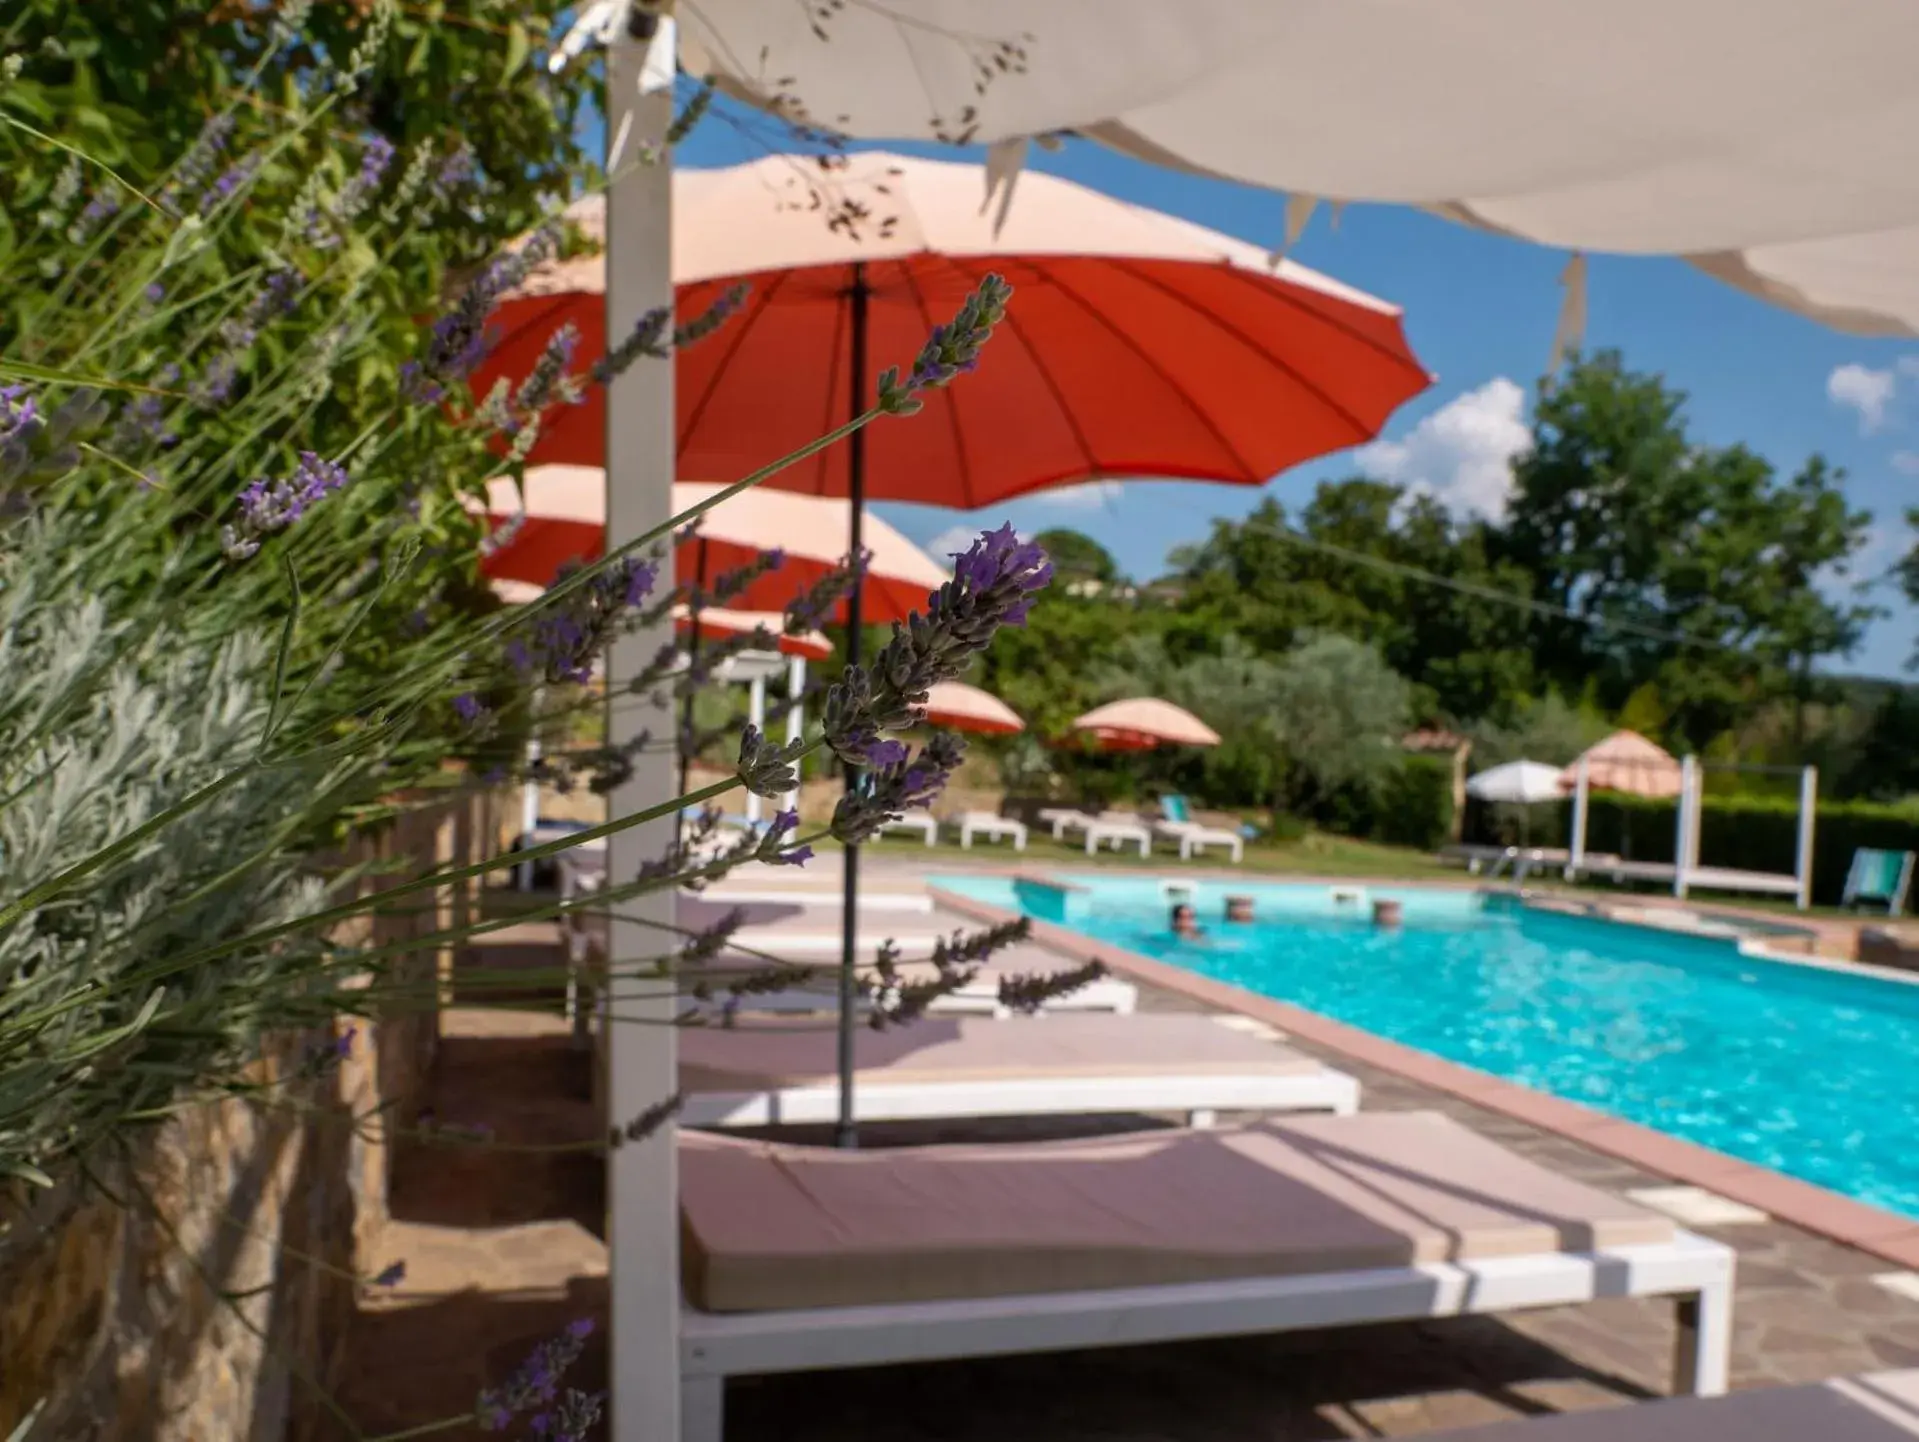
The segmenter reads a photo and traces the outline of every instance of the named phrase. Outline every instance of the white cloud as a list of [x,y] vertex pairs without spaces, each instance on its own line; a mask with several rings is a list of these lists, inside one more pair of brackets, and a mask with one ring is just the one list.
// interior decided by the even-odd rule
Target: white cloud
[[1893,469],[1903,475],[1910,476],[1919,476],[1919,451],[1903,450],[1894,452],[1890,459],[1890,463]]
[[[937,534],[923,545],[923,549],[935,559],[943,563],[955,555],[964,553],[978,540],[982,530],[997,529],[976,523],[958,523]],[[1025,531],[1016,529],[1014,534],[1022,541],[1030,540],[1030,534]]]
[[934,558],[943,562],[953,555],[963,553],[978,538],[978,528],[964,524],[957,524],[935,536],[925,544],[924,549]]
[[1100,508],[1108,505],[1120,495],[1120,483],[1112,480],[1102,480],[1069,487],[1050,489],[1034,493],[1024,498],[1029,504],[1042,505],[1061,510],[1084,510]]
[[[1831,401],[1854,411],[1858,415],[1862,433],[1871,433],[1884,425],[1898,381],[1892,368],[1875,370],[1853,362],[1834,368],[1827,380],[1827,395]],[[1910,368],[1902,361],[1900,369],[1910,373]]]
[[1420,421],[1401,440],[1379,440],[1357,450],[1353,460],[1363,474],[1432,495],[1454,510],[1479,512],[1495,519],[1503,513],[1510,493],[1512,460],[1530,446],[1531,433],[1525,417],[1526,392],[1517,382],[1502,376],[1460,395]]

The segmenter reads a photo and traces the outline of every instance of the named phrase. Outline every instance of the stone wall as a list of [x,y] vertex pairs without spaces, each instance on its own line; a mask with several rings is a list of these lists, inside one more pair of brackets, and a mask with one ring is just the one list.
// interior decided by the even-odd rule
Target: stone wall
[[[122,1156],[98,1156],[50,1190],[0,1184],[0,1438],[33,1416],[22,1442],[298,1442],[288,1423],[298,1391],[332,1383],[336,1347],[354,1303],[354,1275],[378,1269],[377,1237],[386,1217],[386,1143],[379,1122],[348,1124],[372,1114],[405,1118],[431,1064],[438,1023],[430,1009],[358,1026],[353,1054],[333,1078],[283,1084],[272,1092],[281,1105],[242,1098],[183,1110],[133,1141]],[[356,858],[401,861],[408,867],[496,854],[496,808],[490,797],[471,791],[407,816],[357,847]],[[462,922],[477,899],[476,885],[411,897],[410,913],[361,927],[360,938],[388,944]],[[288,1077],[311,1039],[286,1037],[255,1065],[255,1081]],[[452,951],[430,948],[407,959],[405,971],[430,988],[448,979]]]

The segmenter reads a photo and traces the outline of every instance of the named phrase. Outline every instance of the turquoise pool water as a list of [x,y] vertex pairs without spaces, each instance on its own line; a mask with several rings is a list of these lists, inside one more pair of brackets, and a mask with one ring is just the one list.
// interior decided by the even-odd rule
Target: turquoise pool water
[[[1293,1003],[1376,1034],[1690,1140],[1884,1207],[1919,1217],[1919,986],[1744,957],[1734,943],[1525,909],[1464,892],[1364,887],[1362,900],[1337,901],[1325,885],[1198,884],[1191,889],[1207,936],[1193,943],[1172,938],[1158,880],[1064,876],[1089,889],[1070,893],[997,878],[951,877],[934,882],[959,893],[1067,925],[1083,934]],[[1403,900],[1405,925],[1396,932],[1371,927],[1368,902],[1383,895]],[[1222,922],[1222,901],[1228,893],[1254,896],[1257,920],[1248,926]]]

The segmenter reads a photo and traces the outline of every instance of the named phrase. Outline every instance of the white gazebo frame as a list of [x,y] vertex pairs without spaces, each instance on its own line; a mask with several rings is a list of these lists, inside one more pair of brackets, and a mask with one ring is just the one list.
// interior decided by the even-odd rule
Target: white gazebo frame
[[1702,865],[1699,857],[1704,803],[1703,783],[1707,764],[1690,754],[1681,759],[1681,787],[1677,800],[1674,863],[1630,862],[1617,857],[1591,858],[1587,850],[1590,791],[1588,762],[1583,756],[1576,762],[1571,844],[1564,875],[1568,881],[1582,875],[1603,875],[1617,880],[1670,881],[1674,897],[1684,900],[1694,888],[1791,896],[1800,911],[1811,905],[1817,802],[1817,768],[1809,765],[1802,768],[1713,764],[1718,769],[1800,775],[1794,868],[1791,873],[1760,872]]

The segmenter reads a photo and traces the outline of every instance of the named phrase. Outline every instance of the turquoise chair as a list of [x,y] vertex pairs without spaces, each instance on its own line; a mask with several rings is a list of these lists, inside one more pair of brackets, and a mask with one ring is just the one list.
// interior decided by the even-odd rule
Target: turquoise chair
[[1843,906],[1884,905],[1891,916],[1900,915],[1906,901],[1915,865],[1915,853],[1911,851],[1892,851],[1858,848],[1853,858],[1844,889]]
[[1178,794],[1166,794],[1161,797],[1159,803],[1164,819],[1174,823],[1189,823],[1192,819],[1186,798]]

